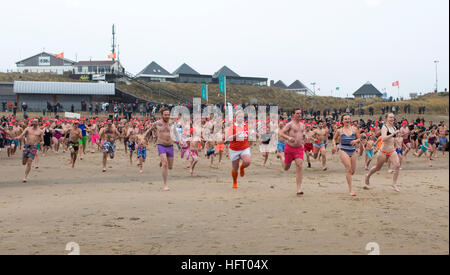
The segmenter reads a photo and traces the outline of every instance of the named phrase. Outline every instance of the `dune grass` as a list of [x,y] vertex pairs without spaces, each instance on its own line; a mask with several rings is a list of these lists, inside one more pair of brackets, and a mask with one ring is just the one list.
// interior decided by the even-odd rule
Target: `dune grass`
[[[417,99],[394,102],[387,102],[383,99],[379,98],[361,99],[347,99],[334,97],[318,96],[315,97],[302,95],[276,87],[260,86],[234,85],[227,85],[227,101],[236,104],[245,104],[256,101],[259,105],[276,104],[281,108],[287,110],[299,107],[309,110],[312,108],[321,110],[328,109],[352,107],[357,110],[359,105],[368,114],[369,107],[374,107],[374,114],[381,114],[381,110],[382,106],[399,106],[401,114],[405,105],[411,105],[411,113],[417,113],[419,107],[425,106],[427,114],[448,114],[449,110],[449,93],[428,94],[417,98]],[[135,82],[119,81],[115,84],[117,88],[134,95],[148,100],[170,104],[191,103],[194,97],[201,98],[201,84],[187,83],[159,82],[148,82],[153,91]],[[15,80],[32,81],[66,81],[77,82],[81,80],[72,79],[66,75],[59,75],[48,73],[0,73],[0,82],[11,82]],[[224,103],[224,94],[219,92],[218,84],[208,84],[209,104]],[[187,102],[183,102],[158,92],[161,90],[165,90],[185,98]],[[206,99],[201,101],[206,104]]]

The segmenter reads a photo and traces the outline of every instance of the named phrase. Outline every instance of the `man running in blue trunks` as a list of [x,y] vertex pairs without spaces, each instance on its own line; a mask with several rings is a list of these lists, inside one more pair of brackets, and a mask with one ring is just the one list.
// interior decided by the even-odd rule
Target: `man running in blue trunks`
[[103,140],[103,172],[106,172],[106,166],[108,154],[109,154],[110,158],[113,160],[116,149],[116,145],[115,141],[120,137],[120,133],[118,132],[116,128],[113,124],[111,119],[108,119],[105,127],[101,129],[99,134],[100,138],[100,140]]
[[279,160],[280,158],[283,166],[284,163],[284,155],[286,140],[280,135],[281,131],[285,126],[285,124],[282,120],[279,124],[278,134],[277,151],[277,157]]
[[329,134],[329,130],[325,127],[325,123],[323,121],[319,121],[319,128],[314,130],[312,136],[314,149],[313,150],[313,158],[316,159],[319,155],[319,151],[322,159],[322,170],[325,171],[327,170],[326,163],[326,147],[328,139]]

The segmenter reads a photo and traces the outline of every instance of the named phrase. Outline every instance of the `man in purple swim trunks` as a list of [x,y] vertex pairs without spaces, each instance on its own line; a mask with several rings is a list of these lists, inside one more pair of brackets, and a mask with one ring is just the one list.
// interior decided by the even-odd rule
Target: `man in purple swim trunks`
[[167,183],[168,170],[173,168],[174,157],[173,140],[170,133],[170,111],[166,108],[162,108],[160,111],[161,115],[161,119],[155,122],[151,127],[152,131],[156,137],[156,142],[160,159],[160,165],[163,169],[162,173],[164,184],[164,191],[168,191],[170,190]]

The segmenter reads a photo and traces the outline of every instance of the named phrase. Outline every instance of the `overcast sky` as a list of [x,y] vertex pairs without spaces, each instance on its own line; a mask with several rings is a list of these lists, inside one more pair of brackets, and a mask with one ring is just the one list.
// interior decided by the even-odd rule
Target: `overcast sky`
[[288,85],[298,79],[311,88],[311,83],[316,81],[319,95],[329,95],[336,87],[340,87],[340,96],[350,95],[368,80],[381,91],[385,87],[389,95],[397,96],[397,89],[391,86],[393,81],[400,81],[400,96],[406,96],[411,92],[428,92],[435,88],[435,60],[439,60],[438,69],[439,91],[449,87],[449,0],[280,0],[188,0],[143,1],[133,0],[124,1],[106,0],[16,0],[12,1],[2,1],[0,21],[1,44],[0,71],[15,69],[15,62],[43,51],[54,53],[64,52],[66,58],[74,60],[106,60],[111,48],[111,26],[115,23],[120,53],[120,60],[126,69],[135,75],[153,60],[171,72],[184,62],[203,74],[212,74],[225,64],[241,76],[267,77],[271,80],[281,80]]

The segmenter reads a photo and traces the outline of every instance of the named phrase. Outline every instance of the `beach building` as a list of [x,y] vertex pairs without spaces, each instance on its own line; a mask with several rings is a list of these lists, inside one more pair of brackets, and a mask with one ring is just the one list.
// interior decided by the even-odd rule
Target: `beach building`
[[355,98],[368,98],[381,97],[382,95],[382,93],[369,82],[367,82],[355,92],[353,94]]

